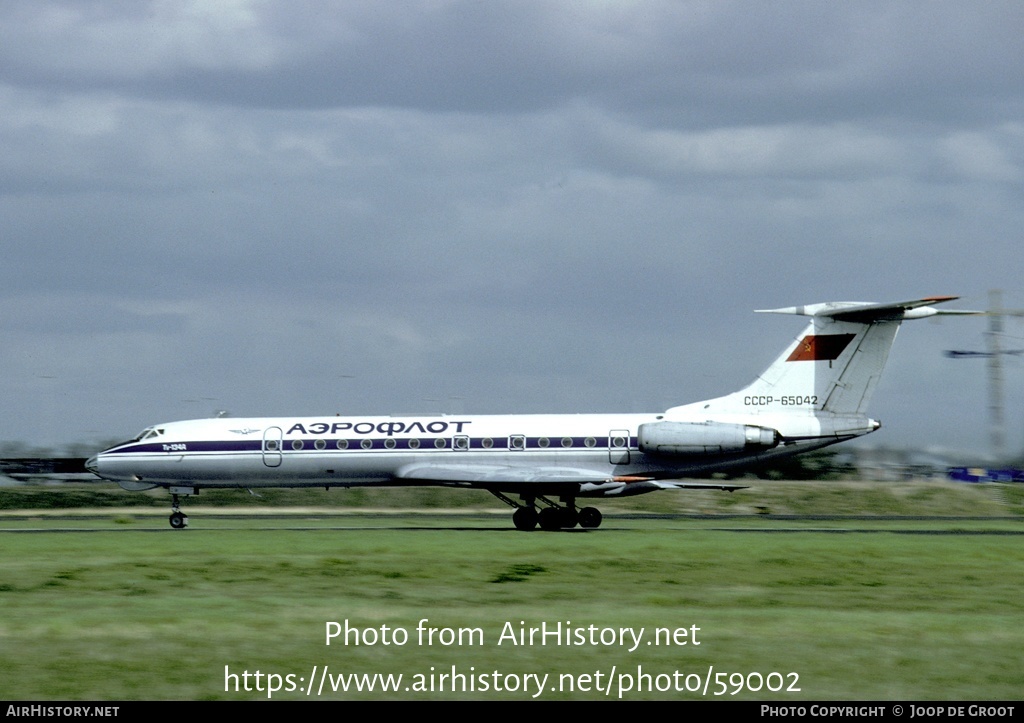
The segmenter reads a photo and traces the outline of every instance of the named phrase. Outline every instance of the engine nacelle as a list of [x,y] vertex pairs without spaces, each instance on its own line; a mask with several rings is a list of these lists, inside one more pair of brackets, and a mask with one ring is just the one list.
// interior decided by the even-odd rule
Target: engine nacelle
[[663,421],[639,425],[638,433],[639,449],[646,454],[673,456],[726,454],[770,449],[778,445],[781,437],[776,429],[751,425],[710,422],[700,423]]

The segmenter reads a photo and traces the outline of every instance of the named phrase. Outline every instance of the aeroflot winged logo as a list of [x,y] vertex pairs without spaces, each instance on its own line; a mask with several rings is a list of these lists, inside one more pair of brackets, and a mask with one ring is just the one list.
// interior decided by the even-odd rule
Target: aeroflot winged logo
[[831,361],[836,360],[854,338],[855,334],[810,335],[804,337],[786,360],[787,362],[802,361],[817,361],[824,360]]

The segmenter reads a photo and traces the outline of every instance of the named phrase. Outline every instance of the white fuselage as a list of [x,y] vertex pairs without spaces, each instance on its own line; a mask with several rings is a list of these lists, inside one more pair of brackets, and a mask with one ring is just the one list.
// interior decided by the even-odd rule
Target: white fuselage
[[771,449],[727,450],[708,448],[699,453],[665,456],[642,452],[637,434],[641,425],[687,417],[663,414],[493,415],[212,419],[175,422],[148,428],[137,439],[109,448],[90,461],[91,470],[132,490],[158,486],[233,487],[404,485],[430,483],[519,491],[528,486],[555,492],[569,485],[579,496],[607,496],[653,491],[644,482],[734,466],[841,441],[834,435],[822,440],[816,421],[813,430],[801,423],[801,440]]

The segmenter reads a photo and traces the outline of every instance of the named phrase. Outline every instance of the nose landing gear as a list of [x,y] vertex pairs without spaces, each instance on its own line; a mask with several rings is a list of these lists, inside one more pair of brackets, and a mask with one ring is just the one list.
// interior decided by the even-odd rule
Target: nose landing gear
[[174,487],[170,488],[172,500],[172,512],[169,518],[169,523],[172,528],[178,530],[188,527],[188,517],[180,509],[179,495],[189,496],[198,492],[193,488],[187,488]]

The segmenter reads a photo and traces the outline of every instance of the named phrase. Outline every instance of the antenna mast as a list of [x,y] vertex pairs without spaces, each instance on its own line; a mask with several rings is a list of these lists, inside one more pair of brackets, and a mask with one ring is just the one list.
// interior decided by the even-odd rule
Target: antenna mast
[[986,336],[987,352],[955,351],[946,351],[947,356],[954,358],[983,357],[987,358],[988,382],[988,404],[990,423],[990,437],[993,457],[996,464],[1006,461],[1006,447],[1003,370],[1003,357],[1007,355],[1020,355],[1024,350],[1003,350],[1001,344],[1004,328],[1004,318],[1008,316],[1017,317],[1024,317],[1024,309],[1003,309],[1002,304],[1002,291],[998,289],[989,290],[989,326]]

